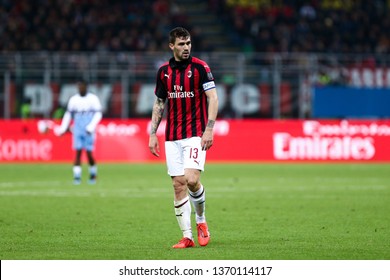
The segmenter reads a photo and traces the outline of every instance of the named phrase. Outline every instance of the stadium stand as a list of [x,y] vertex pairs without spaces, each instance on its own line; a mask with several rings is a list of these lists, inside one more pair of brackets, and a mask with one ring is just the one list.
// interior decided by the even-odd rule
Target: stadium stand
[[289,52],[388,53],[390,49],[390,19],[387,15],[389,6],[388,1],[384,0],[365,1],[361,0],[310,0],[281,0],[277,1],[263,0],[210,0],[206,1],[182,0],[154,0],[134,1],[112,0],[78,0],[56,1],[40,0],[34,1],[19,0],[15,1],[0,1],[0,51],[35,51],[39,50],[56,51],[154,51],[166,48],[166,32],[176,25],[184,25],[192,32],[199,51],[210,51]]
[[0,8],[0,25],[2,29],[0,33],[0,51],[36,51],[40,50],[55,51],[152,51],[158,49],[163,43],[165,48],[167,31],[177,25],[186,25],[185,15],[173,1],[165,0],[155,0],[133,1],[109,0],[39,1],[17,0],[19,1],[2,1]]
[[389,2],[385,0],[364,1],[360,0],[322,0],[302,1],[283,0],[279,1],[259,0],[234,0],[218,1],[214,0],[214,7],[220,7],[225,3],[223,10],[219,8],[219,12],[224,15],[226,23],[230,24],[235,33],[235,44],[244,43],[244,47],[252,51],[261,52],[309,52],[332,53],[373,53],[380,54],[389,53],[390,49],[389,31],[390,20],[388,16]]

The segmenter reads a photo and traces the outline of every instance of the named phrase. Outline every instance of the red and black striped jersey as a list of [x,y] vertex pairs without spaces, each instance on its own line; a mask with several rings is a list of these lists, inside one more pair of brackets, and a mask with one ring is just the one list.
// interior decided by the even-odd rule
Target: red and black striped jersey
[[157,73],[157,78],[155,91],[155,95],[164,100],[168,99],[167,104],[167,108],[166,141],[173,141],[202,135],[206,127],[208,112],[206,91],[215,87],[214,78],[207,63],[195,57],[190,57],[188,60],[179,62],[172,58],[160,67]]

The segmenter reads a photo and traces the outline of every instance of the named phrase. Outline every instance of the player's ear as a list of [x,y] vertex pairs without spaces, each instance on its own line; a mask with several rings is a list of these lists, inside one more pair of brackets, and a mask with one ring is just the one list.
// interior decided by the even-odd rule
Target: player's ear
[[173,52],[174,46],[174,44],[170,43],[169,42],[169,47]]

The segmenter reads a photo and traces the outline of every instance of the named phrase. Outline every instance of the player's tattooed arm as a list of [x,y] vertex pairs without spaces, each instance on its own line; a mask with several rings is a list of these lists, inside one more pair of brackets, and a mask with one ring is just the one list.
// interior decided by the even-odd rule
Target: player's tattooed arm
[[213,129],[215,122],[215,120],[208,120],[207,126],[205,127]]
[[206,130],[212,131],[214,127],[216,121],[218,110],[218,98],[217,93],[215,88],[206,91],[206,93],[208,100],[209,105],[208,108],[208,121],[206,126]]
[[156,133],[163,116],[165,104],[165,100],[160,98],[157,98],[154,104],[153,109],[152,115],[151,132],[150,131],[151,135],[157,134]]

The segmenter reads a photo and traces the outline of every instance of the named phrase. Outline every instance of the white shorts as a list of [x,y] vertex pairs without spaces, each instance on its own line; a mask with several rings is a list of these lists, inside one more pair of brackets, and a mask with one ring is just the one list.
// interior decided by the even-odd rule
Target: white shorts
[[204,172],[204,168],[206,157],[206,151],[203,151],[201,147],[201,137],[192,137],[190,138],[173,141],[165,141],[165,147],[166,159],[168,170],[168,174],[171,176],[180,176],[184,175],[184,169],[197,169]]

